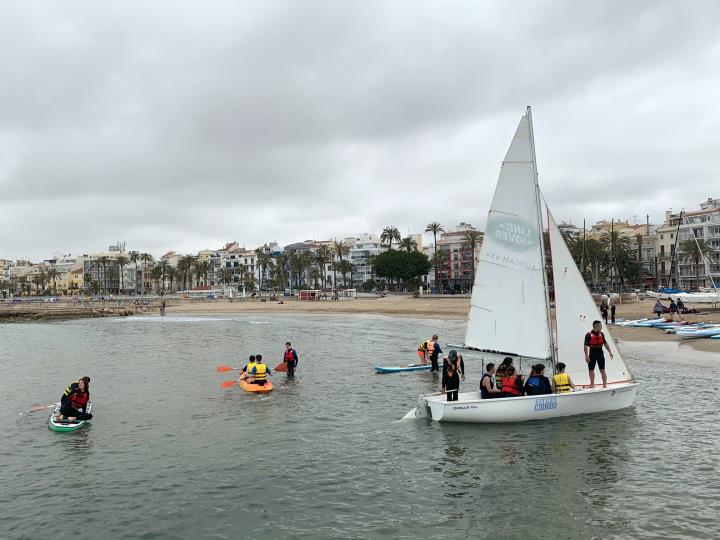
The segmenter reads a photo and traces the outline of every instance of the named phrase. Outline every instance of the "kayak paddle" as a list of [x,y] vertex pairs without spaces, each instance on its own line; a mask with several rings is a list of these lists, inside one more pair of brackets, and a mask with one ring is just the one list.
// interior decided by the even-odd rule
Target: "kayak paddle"
[[217,372],[226,372],[239,369],[240,368],[234,368],[228,365],[221,365],[216,368]]
[[230,381],[225,381],[221,383],[221,388],[223,389],[231,387],[237,384],[239,382],[236,380],[228,380]]
[[282,362],[282,363],[275,367],[274,370],[274,371],[279,372],[287,372],[287,364],[284,362]]

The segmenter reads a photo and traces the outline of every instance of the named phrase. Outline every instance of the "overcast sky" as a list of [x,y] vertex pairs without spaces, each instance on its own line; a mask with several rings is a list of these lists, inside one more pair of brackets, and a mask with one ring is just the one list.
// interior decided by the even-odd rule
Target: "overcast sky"
[[435,219],[450,227],[464,220],[482,228],[503,157],[526,105],[532,105],[541,186],[556,218],[580,223],[605,218],[662,221],[665,209],[695,209],[702,200],[720,195],[720,2],[596,2],[310,1],[27,2],[19,0],[0,3],[0,258],[44,258],[54,251],[77,254],[105,249],[117,240],[126,240],[128,248],[160,255],[165,251],[194,252],[235,240],[250,246],[274,240],[284,244],[311,238],[342,237],[395,225],[404,233],[421,231]]

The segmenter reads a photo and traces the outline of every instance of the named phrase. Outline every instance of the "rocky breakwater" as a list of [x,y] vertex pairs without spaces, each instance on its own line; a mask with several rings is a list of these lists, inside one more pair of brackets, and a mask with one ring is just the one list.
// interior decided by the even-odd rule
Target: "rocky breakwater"
[[157,311],[158,306],[108,305],[78,304],[61,302],[55,303],[27,303],[22,302],[13,304],[0,303],[0,322],[16,322],[60,320],[83,318],[129,316]]

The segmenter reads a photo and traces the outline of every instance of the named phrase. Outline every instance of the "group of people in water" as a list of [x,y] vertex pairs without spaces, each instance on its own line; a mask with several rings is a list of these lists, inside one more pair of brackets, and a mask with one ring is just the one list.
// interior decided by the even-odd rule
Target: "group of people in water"
[[90,377],[85,376],[67,386],[61,397],[59,410],[54,419],[59,422],[68,421],[76,421],[89,420],[93,417],[87,410],[90,396],[89,389]]
[[[566,366],[562,361],[557,363],[551,379],[545,376],[546,365],[539,363],[533,365],[527,378],[518,373],[511,357],[506,357],[498,367],[493,363],[487,363],[480,382],[480,398],[487,399],[567,393],[575,389],[575,385],[569,374],[565,372]],[[602,330],[602,322],[597,320],[593,322],[592,329],[585,334],[583,347],[585,361],[587,365],[590,383],[587,387],[592,389],[595,385],[595,369],[599,368],[603,388],[607,387],[604,350],[613,358],[613,353]],[[465,380],[465,365],[461,354],[452,349],[442,361],[442,373],[441,392],[446,395],[447,401],[458,401],[460,382]],[[417,350],[422,366],[432,362],[431,371],[440,371],[438,360],[441,351],[438,341],[438,335],[433,335],[431,339],[422,342]]]
[[[263,362],[263,357],[260,353],[255,355],[250,355],[248,363],[241,369],[240,380],[244,380],[249,383],[256,384],[262,386],[267,383],[267,376],[272,374],[272,369]],[[298,362],[298,354],[292,346],[291,342],[286,342],[283,358],[283,362],[288,378],[294,377],[294,373]]]

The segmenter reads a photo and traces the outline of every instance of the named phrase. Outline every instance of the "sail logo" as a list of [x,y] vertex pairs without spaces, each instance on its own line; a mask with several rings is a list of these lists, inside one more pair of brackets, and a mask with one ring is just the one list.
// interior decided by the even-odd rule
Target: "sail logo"
[[539,398],[535,400],[534,411],[542,411],[549,410],[557,408],[557,397],[547,397],[545,398]]
[[507,248],[519,251],[528,251],[535,248],[539,245],[539,236],[537,228],[522,219],[516,218],[492,218],[488,223],[486,231],[486,235],[495,242]]

